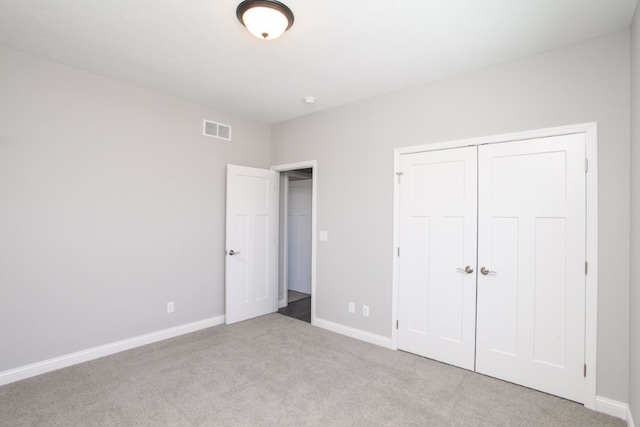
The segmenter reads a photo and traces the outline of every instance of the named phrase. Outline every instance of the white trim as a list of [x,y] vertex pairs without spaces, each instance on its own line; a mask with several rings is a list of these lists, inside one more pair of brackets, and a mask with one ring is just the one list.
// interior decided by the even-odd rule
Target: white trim
[[399,291],[399,258],[398,253],[400,228],[399,224],[400,212],[400,185],[401,175],[397,175],[400,170],[400,159],[401,151],[408,150],[406,149],[398,149],[394,150],[394,173],[393,178],[394,182],[393,187],[393,215],[392,256],[393,260],[392,265],[392,326],[391,331],[392,349],[397,350],[398,333],[397,324],[399,317],[399,309],[398,305]]
[[383,347],[391,349],[394,349],[391,338],[374,334],[354,328],[322,319],[316,318],[315,326],[343,335]]
[[[415,146],[396,148],[393,153],[398,155],[463,147],[523,140],[580,133],[585,133],[588,135],[593,131],[597,131],[597,123],[588,123],[550,128],[531,130],[473,138],[443,142],[423,144]],[[593,136],[595,141],[597,134],[596,132]]]
[[627,426],[630,427],[635,427],[631,411],[631,409],[628,405],[627,408],[627,412],[626,416]]
[[586,146],[586,156],[588,160],[588,171],[586,175],[586,257],[588,264],[588,272],[586,276],[585,325],[585,362],[587,366],[587,375],[585,379],[585,408],[594,409],[596,405],[597,349],[597,336],[598,324],[597,320],[598,308],[598,208],[598,168],[597,145],[597,123],[583,124],[575,127],[584,129]]
[[596,396],[595,401],[595,406],[594,410],[598,412],[625,420],[628,420],[627,415],[629,410],[627,405],[623,403],[606,398],[598,396]]
[[[289,171],[279,174],[284,181],[282,187],[284,191],[283,198],[283,204],[279,206],[279,220],[281,216],[283,220],[283,229],[278,231],[278,242],[281,232],[282,234],[283,249],[282,253],[278,248],[278,257],[281,253],[284,255],[282,260],[283,272],[283,297],[279,304],[279,308],[283,308],[288,306],[288,221],[289,189]],[[278,289],[280,289],[280,285],[279,283]]]
[[0,386],[60,369],[142,346],[175,337],[222,324],[225,324],[225,315],[215,317],[139,336],[92,348],[54,358],[5,371],[0,373]]
[[312,170],[312,239],[311,243],[312,245],[311,252],[312,256],[311,269],[311,324],[316,326],[316,260],[317,230],[316,226],[317,222],[317,193],[318,171],[317,160],[312,160],[310,161],[306,161],[272,166],[271,169],[278,172],[283,172],[300,169],[311,168]]
[[393,235],[392,320],[392,348],[397,349],[397,337],[396,322],[398,318],[398,309],[399,269],[396,249],[399,245],[399,186],[395,173],[399,172],[400,155],[406,154],[463,147],[564,135],[581,133],[585,133],[585,145],[589,168],[586,177],[586,258],[589,264],[589,271],[586,277],[585,348],[585,362],[587,366],[587,375],[585,379],[585,392],[584,407],[596,410],[597,344],[598,247],[598,179],[597,144],[597,122],[551,128],[525,131],[498,135],[398,148],[394,150],[394,160]]

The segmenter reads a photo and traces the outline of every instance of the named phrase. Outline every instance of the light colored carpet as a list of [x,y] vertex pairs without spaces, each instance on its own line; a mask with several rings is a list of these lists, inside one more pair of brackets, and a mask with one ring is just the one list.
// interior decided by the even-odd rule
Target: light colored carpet
[[588,410],[575,403],[409,354],[386,349],[329,332],[278,314],[270,315],[228,326],[219,326],[135,349],[0,387],[0,426],[160,426],[475,426],[624,426],[624,421]]
[[309,294],[304,293],[290,290],[288,290],[288,303],[292,303],[303,299],[311,297],[311,295]]

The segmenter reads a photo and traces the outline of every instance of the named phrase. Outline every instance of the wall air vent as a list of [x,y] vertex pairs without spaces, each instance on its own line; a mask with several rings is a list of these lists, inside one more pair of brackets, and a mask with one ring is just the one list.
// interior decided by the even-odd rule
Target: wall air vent
[[208,120],[204,120],[203,127],[203,135],[222,139],[230,141],[231,139],[231,126],[214,122]]

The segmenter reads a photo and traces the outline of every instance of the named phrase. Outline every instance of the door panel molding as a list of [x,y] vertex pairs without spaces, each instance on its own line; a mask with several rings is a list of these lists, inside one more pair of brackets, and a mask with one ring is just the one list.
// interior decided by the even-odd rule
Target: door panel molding
[[597,122],[503,134],[398,148],[394,150],[394,176],[389,178],[394,180],[393,245],[391,249],[393,260],[392,311],[391,327],[393,348],[398,349],[398,331],[396,327],[399,316],[399,261],[398,254],[400,230],[400,186],[398,181],[402,179],[400,165],[401,155],[463,147],[534,139],[573,134],[583,134],[585,139],[585,154],[588,167],[586,174],[586,238],[585,247],[588,270],[585,283],[585,360],[587,367],[585,381],[584,406],[590,409],[596,410],[597,345],[597,318],[598,272],[598,191],[597,172],[598,168],[597,155]]

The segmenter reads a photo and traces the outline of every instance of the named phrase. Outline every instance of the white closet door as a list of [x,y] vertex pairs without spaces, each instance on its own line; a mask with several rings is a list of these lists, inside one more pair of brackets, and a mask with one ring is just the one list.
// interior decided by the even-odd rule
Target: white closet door
[[398,348],[413,353],[472,370],[474,365],[476,284],[476,195],[477,163],[475,146],[457,149],[401,155],[400,222],[399,299]]
[[585,137],[581,134],[481,146],[478,153],[479,184],[478,251],[478,267],[492,271],[478,274],[476,371],[482,373],[580,402],[584,401],[585,386],[583,373],[584,359],[585,295]]

